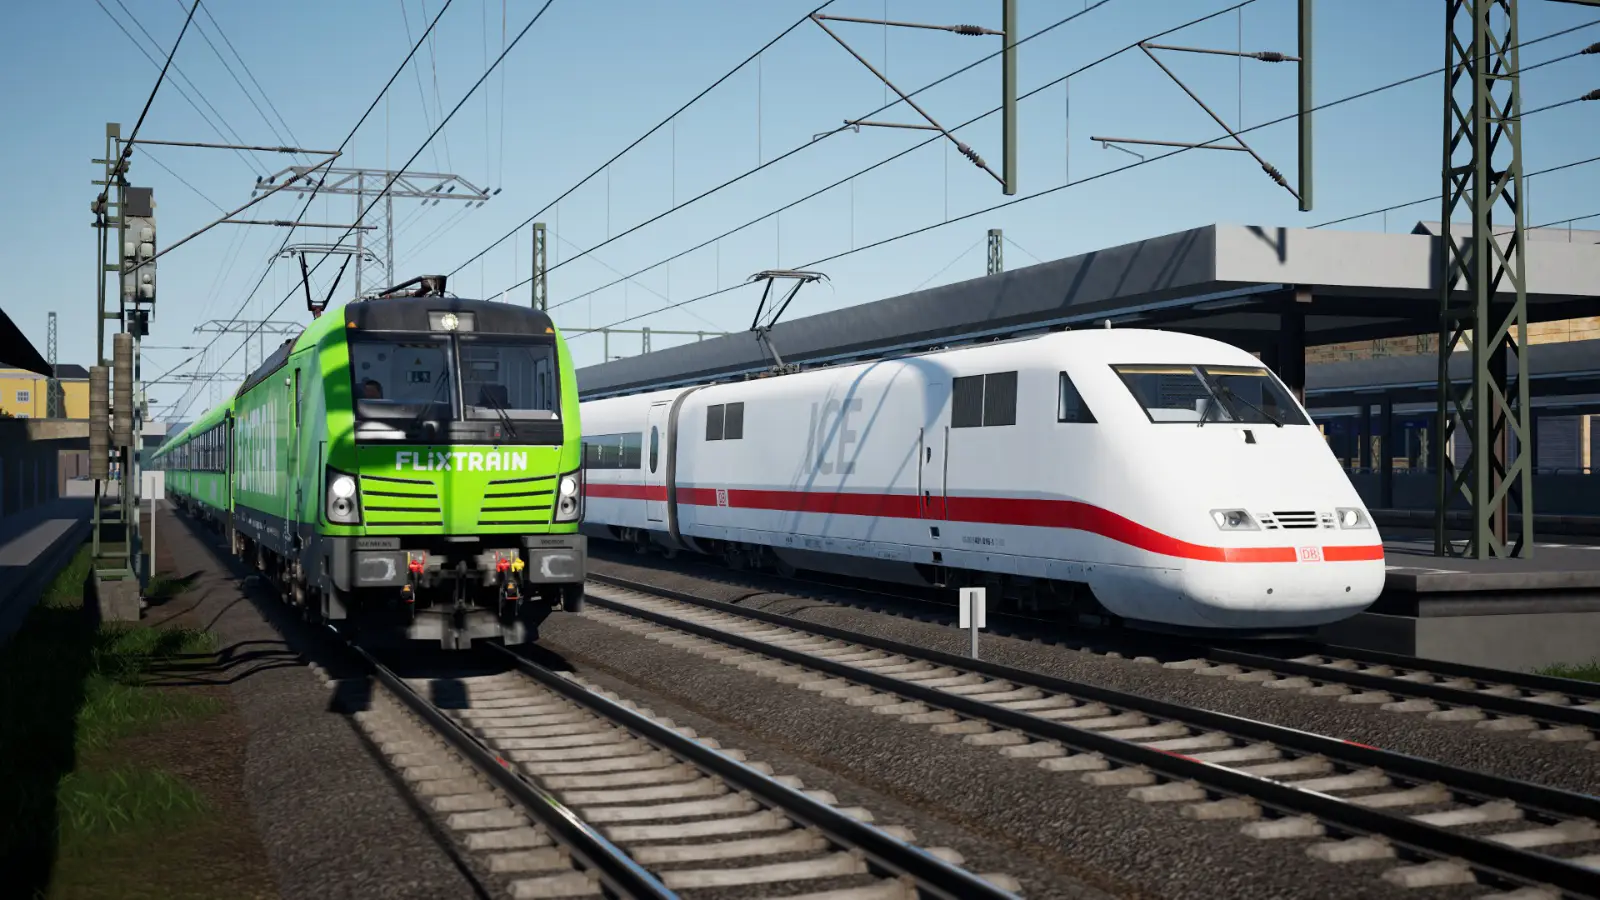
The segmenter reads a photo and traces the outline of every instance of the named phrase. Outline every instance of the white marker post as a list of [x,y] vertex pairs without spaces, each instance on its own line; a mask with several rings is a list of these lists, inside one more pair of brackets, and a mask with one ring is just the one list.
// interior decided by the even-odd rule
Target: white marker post
[[959,628],[970,629],[970,656],[974,659],[979,659],[979,629],[986,627],[986,588],[960,588]]
[[164,499],[164,470],[141,470],[141,496],[150,500],[149,566],[147,584],[154,579],[156,572],[156,520],[157,502]]

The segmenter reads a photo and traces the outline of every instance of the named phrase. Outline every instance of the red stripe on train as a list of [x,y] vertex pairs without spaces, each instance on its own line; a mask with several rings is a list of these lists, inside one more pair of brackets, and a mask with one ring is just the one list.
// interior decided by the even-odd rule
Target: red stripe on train
[[[1092,533],[1154,553],[1200,561],[1227,562],[1297,562],[1299,555],[1296,547],[1228,548],[1196,544],[1171,537],[1106,509],[1078,501],[1025,498],[954,497],[933,501],[925,516],[930,519],[972,523],[1070,529]],[[715,507],[905,519],[924,519],[923,503],[914,495],[727,489],[722,503],[715,488],[688,487],[677,490],[677,502],[694,506]],[[588,482],[585,494],[595,498],[666,501],[668,492],[664,486]],[[1322,547],[1322,559],[1330,562],[1383,560],[1383,547],[1378,545]]]

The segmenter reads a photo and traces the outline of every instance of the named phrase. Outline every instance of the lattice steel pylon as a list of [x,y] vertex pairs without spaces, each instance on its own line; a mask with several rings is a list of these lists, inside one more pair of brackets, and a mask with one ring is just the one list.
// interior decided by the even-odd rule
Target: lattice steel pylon
[[64,416],[61,400],[62,391],[58,375],[58,346],[57,315],[56,311],[49,311],[47,319],[47,361],[50,367],[50,374],[46,384],[46,418],[60,418]]
[[[1470,511],[1469,539],[1459,554],[1481,559],[1526,556],[1533,550],[1532,462],[1527,349],[1527,319],[1517,14],[1516,0],[1448,0],[1441,238],[1441,308],[1435,456],[1437,479],[1435,549],[1437,555],[1459,555],[1448,531],[1447,512],[1457,494],[1465,495]],[[1459,389],[1449,376],[1452,357],[1470,353],[1470,376]],[[1471,215],[1471,228],[1465,240],[1457,243],[1453,218],[1463,208]],[[1494,214],[1498,206],[1508,211],[1514,227],[1506,234],[1494,235]],[[1465,461],[1455,459],[1458,433],[1464,427],[1469,444]],[[1521,516],[1514,534],[1509,516],[1514,507]],[[1514,364],[1516,377],[1514,391],[1509,379]]]
[[[374,280],[364,275],[369,267],[376,269],[381,261],[383,285],[395,283],[393,199],[419,199],[425,205],[431,201],[435,205],[447,200],[481,205],[501,191],[498,189],[478,188],[459,175],[351,167],[328,167],[325,182],[317,191],[323,195],[347,195],[355,198],[357,216],[363,216],[368,199],[390,185],[381,208],[373,211],[382,234],[373,236],[372,241],[381,245],[381,252],[374,253],[363,231],[355,231],[357,262],[354,273],[356,296],[362,295],[364,284]],[[308,191],[319,181],[318,166],[295,165],[256,181],[258,190],[284,179],[298,179]]]

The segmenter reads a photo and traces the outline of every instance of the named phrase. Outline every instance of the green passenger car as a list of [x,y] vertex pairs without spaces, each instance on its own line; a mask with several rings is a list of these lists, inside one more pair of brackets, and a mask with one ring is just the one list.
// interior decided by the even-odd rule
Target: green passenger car
[[[546,314],[514,305],[431,295],[359,300],[323,315],[266,359],[230,400],[163,445],[157,456],[183,506],[218,521],[236,553],[267,575],[307,615],[359,629],[364,636],[397,635],[460,649],[487,637],[520,644],[551,609],[581,610],[587,546],[578,528],[584,506],[576,379],[564,341]],[[224,484],[219,492],[211,486],[212,470],[194,464],[196,443],[220,424]]]

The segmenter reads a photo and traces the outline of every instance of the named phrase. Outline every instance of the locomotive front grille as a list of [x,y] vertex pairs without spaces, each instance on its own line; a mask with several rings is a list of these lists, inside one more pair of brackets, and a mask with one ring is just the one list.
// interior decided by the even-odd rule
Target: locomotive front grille
[[370,526],[443,526],[442,508],[437,485],[429,481],[396,478],[385,476],[364,475],[361,480],[361,502],[365,523]]
[[549,525],[552,521],[557,479],[553,476],[495,480],[488,483],[478,517],[478,525],[485,526]]
[[1279,529],[1315,529],[1319,527],[1319,517],[1315,511],[1275,511],[1269,516]]

